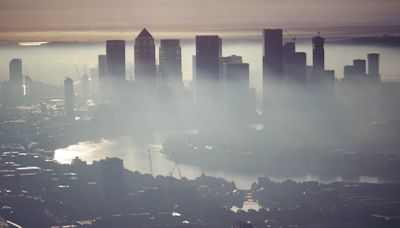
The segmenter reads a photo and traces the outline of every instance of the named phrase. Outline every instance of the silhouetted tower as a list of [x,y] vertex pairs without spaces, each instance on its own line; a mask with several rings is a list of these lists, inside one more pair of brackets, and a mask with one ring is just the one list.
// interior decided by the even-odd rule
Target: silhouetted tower
[[362,59],[355,59],[357,60],[353,60],[353,66],[354,74],[357,76],[365,76],[366,74],[366,60]]
[[[106,43],[106,56],[107,76],[111,81],[115,82],[120,81],[125,81],[126,74],[125,69],[125,41],[123,40],[107,40]],[[99,60],[100,62],[100,58],[99,56]]]
[[379,81],[380,79],[380,72],[379,61],[380,55],[377,53],[371,53],[369,54],[368,55],[368,76]]
[[324,46],[325,38],[323,38],[318,35],[318,36],[312,38],[313,48],[313,66],[314,70],[318,71],[322,71],[325,70],[325,63]]
[[116,158],[107,158],[100,161],[100,175],[101,185],[103,193],[104,198],[111,200],[118,198],[122,198],[124,191],[124,173],[123,160]]
[[178,87],[183,87],[182,75],[182,71],[181,50],[180,41],[176,39],[165,39],[161,40],[161,44],[159,50],[159,61],[161,78],[162,84],[175,87],[180,86]]
[[243,120],[249,117],[251,110],[250,103],[250,87],[249,68],[249,64],[245,63],[228,63],[224,65],[224,72],[225,102],[226,112],[228,116],[233,118],[237,120],[241,119]]
[[147,88],[156,86],[156,76],[155,53],[155,48],[154,39],[150,33],[144,28],[135,39],[134,52],[134,64],[135,84],[140,87],[147,87]]
[[17,103],[21,102],[22,97],[24,94],[23,85],[22,64],[22,60],[20,59],[12,59],[9,64],[9,82],[11,95],[11,99],[18,102]]
[[196,36],[196,74],[196,81],[195,81],[197,101],[198,103],[202,103],[201,99],[212,99],[206,102],[216,101],[221,99],[220,83],[220,60],[222,53],[222,40],[218,36],[212,35],[210,36]]
[[74,118],[74,94],[73,81],[71,78],[67,77],[64,81],[64,104],[65,114],[69,120]]
[[21,90],[22,88],[23,81],[22,68],[22,60],[20,59],[12,59],[9,64],[9,80],[11,83],[21,85]]
[[348,80],[352,80],[353,79],[355,75],[354,66],[352,65],[348,65],[344,66],[343,74],[344,78],[344,79]]
[[295,46],[296,48],[295,42],[286,42],[283,46],[283,63],[284,65],[288,62],[291,57],[295,52]]
[[283,40],[283,36],[282,29],[265,29],[263,32],[263,75],[264,85],[270,81],[278,81],[282,79],[283,73],[283,48],[282,44]]
[[285,71],[285,80],[288,82],[292,82],[304,84],[307,83],[307,74],[306,57],[306,53],[302,52],[296,52],[292,53],[286,58],[284,67]]
[[98,55],[98,77],[100,82],[102,82],[107,76],[107,59],[106,55]]
[[263,32],[263,111],[264,117],[267,112],[267,109],[272,108],[271,105],[278,103],[275,99],[280,99],[281,95],[280,93],[281,89],[277,87],[279,87],[283,78],[283,44],[282,46],[283,38],[283,33],[281,29],[264,29]]
[[238,64],[243,63],[242,56],[232,55],[231,56],[223,57],[221,57],[221,60],[220,60],[222,64]]

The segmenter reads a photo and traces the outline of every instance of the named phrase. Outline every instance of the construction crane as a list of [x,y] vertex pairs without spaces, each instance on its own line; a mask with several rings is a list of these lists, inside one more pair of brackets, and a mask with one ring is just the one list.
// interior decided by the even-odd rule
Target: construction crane
[[148,152],[148,153],[150,170],[150,173],[153,177],[153,170],[152,161],[151,152],[149,148],[147,152]]
[[175,169],[176,168],[178,172],[179,178],[182,179],[182,175],[179,165],[175,152],[171,152],[172,155],[174,160],[174,165],[170,173],[171,178]]
[[74,64],[77,77],[77,80],[74,80],[74,84],[79,84],[81,79],[80,72],[79,68],[78,68],[77,64]]

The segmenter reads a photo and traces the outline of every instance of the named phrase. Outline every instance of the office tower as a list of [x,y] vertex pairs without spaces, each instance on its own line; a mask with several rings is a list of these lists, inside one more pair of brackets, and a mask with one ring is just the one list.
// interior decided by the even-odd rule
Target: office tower
[[319,36],[317,36],[312,38],[313,48],[313,67],[315,71],[323,71],[325,68],[324,48],[324,45],[325,39]]
[[105,199],[113,200],[114,199],[123,197],[124,189],[124,173],[123,160],[116,158],[107,158],[100,161],[100,178],[103,195]]
[[160,46],[159,51],[159,62],[162,85],[178,87],[176,86],[183,87],[182,74],[182,69],[181,50],[180,41],[176,39],[163,39]]
[[283,76],[283,35],[281,29],[264,29],[263,32],[263,114],[265,117],[268,109],[274,109],[275,104],[280,103],[277,100],[281,98],[282,92],[280,87]]
[[209,102],[214,101],[220,98],[220,60],[222,53],[222,40],[217,36],[196,36],[196,90],[197,102],[202,102],[201,99],[210,99]]
[[306,53],[302,52],[296,52],[287,56],[284,66],[284,71],[285,81],[289,82],[302,83],[304,83],[303,84],[307,82],[307,74],[306,57]]
[[343,73],[344,79],[351,79],[354,75],[355,74],[354,67],[353,65],[347,65],[343,67],[345,68],[344,69]]
[[[111,83],[125,81],[125,75],[126,77],[125,68],[125,41],[123,40],[107,40],[106,43],[106,59],[107,77],[113,82]],[[105,57],[99,57],[99,68],[100,66],[100,60],[104,61],[103,58]],[[103,62],[101,62],[102,67],[104,66],[104,62]],[[102,78],[103,76],[105,74],[102,74]]]
[[274,81],[278,81],[282,79],[283,69],[283,48],[282,44],[283,38],[282,29],[265,29],[263,32],[263,71],[263,75],[264,85],[269,82]]
[[225,114],[231,116],[233,111],[228,109],[232,106],[228,104],[233,100],[231,94],[232,96],[232,92],[235,92],[233,87],[235,86],[229,83],[234,81],[236,80],[230,80],[229,82],[229,79],[233,79],[237,77],[234,77],[228,78],[228,73],[230,74],[233,72],[227,72],[228,67],[231,70],[228,64],[241,64],[243,63],[242,56],[232,55],[230,56],[222,57],[220,58],[221,68],[221,80],[220,84],[222,88],[221,89],[223,92],[223,102]]
[[221,60],[220,60],[222,64],[238,64],[243,63],[242,56],[232,55],[231,56],[223,57],[221,57]]
[[23,82],[22,67],[22,60],[20,59],[12,59],[9,64],[9,79],[10,83],[15,84],[21,85],[21,91],[22,89]]
[[64,81],[64,103],[65,115],[66,115],[68,119],[74,119],[74,94],[73,81],[71,78],[67,77]]
[[228,63],[224,65],[224,74],[225,108],[227,116],[231,117],[235,119],[243,119],[248,118],[251,111],[250,102],[250,91],[249,64],[245,63]]
[[144,28],[135,39],[134,52],[134,64],[135,84],[139,87],[145,87],[150,88],[156,86],[156,76],[155,53],[155,48],[154,39],[150,33]]
[[295,42],[286,42],[283,46],[283,64],[285,64],[291,56],[291,55],[295,53]]
[[307,74],[306,57],[306,53],[300,52],[296,52],[295,47],[296,47],[295,42],[286,42],[283,46],[283,78],[284,78],[286,82],[295,82],[306,83],[307,81]]
[[101,83],[107,76],[107,59],[106,55],[98,55],[98,78]]
[[360,59],[355,59],[357,60],[353,60],[353,68],[355,76],[365,76],[366,74],[366,60]]
[[283,51],[282,49],[283,55],[282,53],[283,61],[283,78],[287,78],[288,76],[287,71],[287,67],[290,62],[293,58],[294,53],[295,55],[295,42],[286,42],[283,46]]
[[24,94],[23,85],[22,64],[22,60],[20,59],[12,59],[9,64],[9,77],[10,95],[12,100],[18,103],[20,102],[22,97]]
[[380,55],[377,53],[372,53],[368,54],[368,76],[374,79],[379,80],[380,80],[380,76],[379,61]]

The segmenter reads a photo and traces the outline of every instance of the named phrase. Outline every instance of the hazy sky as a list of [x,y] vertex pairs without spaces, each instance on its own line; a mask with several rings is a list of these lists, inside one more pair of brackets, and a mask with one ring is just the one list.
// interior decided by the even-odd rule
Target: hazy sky
[[347,26],[400,26],[400,0],[394,0],[140,0],[6,0],[0,0],[0,33],[16,32],[49,31],[108,31],[137,30],[142,27],[149,27],[153,30],[164,31],[174,31],[218,29],[226,29],[230,30],[248,28],[275,27],[318,27]]

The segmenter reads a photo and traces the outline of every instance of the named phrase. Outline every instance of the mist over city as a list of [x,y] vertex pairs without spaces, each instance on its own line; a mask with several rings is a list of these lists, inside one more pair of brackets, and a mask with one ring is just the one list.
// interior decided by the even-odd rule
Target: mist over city
[[56,228],[69,227],[209,227],[213,228],[366,227],[400,227],[400,38],[399,15],[400,5],[398,1],[353,0],[346,2],[301,0],[296,2],[286,1],[180,1],[96,1],[0,0],[0,227]]

